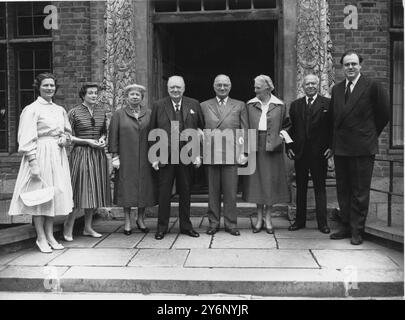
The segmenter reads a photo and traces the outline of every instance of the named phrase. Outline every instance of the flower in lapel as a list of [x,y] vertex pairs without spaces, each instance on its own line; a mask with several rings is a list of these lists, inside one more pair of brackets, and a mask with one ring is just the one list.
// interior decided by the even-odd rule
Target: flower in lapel
[[190,114],[195,114],[194,110],[192,109],[190,109]]

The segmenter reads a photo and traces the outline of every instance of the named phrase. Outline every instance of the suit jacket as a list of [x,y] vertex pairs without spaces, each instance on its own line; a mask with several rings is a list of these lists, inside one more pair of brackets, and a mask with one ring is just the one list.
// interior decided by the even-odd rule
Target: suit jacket
[[[210,164],[236,164],[240,154],[244,152],[244,146],[245,136],[248,125],[248,121],[246,107],[244,102],[230,98],[229,97],[225,106],[220,107],[216,98],[214,98],[201,103],[201,108],[204,116],[205,124],[205,129],[211,129],[209,130],[205,130],[204,149],[204,162]],[[231,129],[227,132],[233,131],[233,139],[226,139],[226,143],[223,147],[221,143],[215,143],[215,136],[217,136],[217,142],[220,135],[224,135],[227,129]],[[225,160],[228,154],[228,161]],[[242,131],[236,129],[242,129]]]
[[[266,151],[273,151],[278,152],[282,151],[282,144],[283,142],[280,136],[280,130],[289,128],[289,120],[286,113],[286,109],[284,103],[280,100],[274,96],[271,97],[275,102],[270,104],[266,115],[267,117]],[[255,98],[248,101],[247,106],[248,115],[249,121],[249,129],[258,129],[260,119],[262,112],[261,105],[257,98]],[[253,149],[251,144],[249,152],[256,150],[258,148]]]
[[378,137],[390,119],[389,102],[388,95],[381,85],[371,79],[361,75],[346,105],[344,100],[345,94],[345,80],[341,82],[333,87],[330,108],[330,113],[333,122],[332,143],[332,149],[335,155],[342,156],[366,156],[373,155],[378,153]]
[[329,112],[330,99],[322,96],[318,95],[311,107],[312,111],[307,135],[306,128],[307,124],[306,113],[307,109],[305,96],[292,102],[289,111],[289,117],[291,122],[291,126],[287,131],[294,142],[286,145],[287,149],[292,148],[295,154],[295,159],[297,160],[301,158],[304,152],[304,147],[310,148],[312,154],[316,154],[322,156],[325,151],[329,148],[330,134],[330,130],[331,126]]
[[[169,158],[170,160],[171,140],[171,121],[176,121],[175,117],[173,105],[170,97],[167,97],[157,101],[153,105],[151,115],[149,130],[158,129],[162,129],[167,132],[168,138],[168,144]],[[184,125],[183,130],[188,129],[198,129],[203,130],[204,126],[204,119],[199,102],[197,100],[183,96],[182,100],[181,109],[183,120]],[[150,142],[150,147],[156,143],[154,142]]]

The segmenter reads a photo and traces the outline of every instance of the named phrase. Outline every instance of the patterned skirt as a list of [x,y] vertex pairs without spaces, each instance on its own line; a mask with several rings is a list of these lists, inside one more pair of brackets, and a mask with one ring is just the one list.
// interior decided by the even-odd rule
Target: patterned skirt
[[98,149],[87,146],[76,145],[73,149],[70,155],[70,167],[73,192],[74,208],[96,208],[111,206],[111,197],[109,173],[107,158],[104,149]]

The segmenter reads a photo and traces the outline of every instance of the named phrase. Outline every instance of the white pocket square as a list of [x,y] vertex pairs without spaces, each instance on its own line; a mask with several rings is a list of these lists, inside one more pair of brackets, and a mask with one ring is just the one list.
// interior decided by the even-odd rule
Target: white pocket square
[[190,113],[193,114],[195,113],[193,109],[190,109]]

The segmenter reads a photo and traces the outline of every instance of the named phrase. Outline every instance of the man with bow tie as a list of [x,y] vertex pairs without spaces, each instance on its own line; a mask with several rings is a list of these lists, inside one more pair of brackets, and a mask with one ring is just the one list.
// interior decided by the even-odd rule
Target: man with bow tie
[[[220,226],[221,198],[221,194],[223,194],[224,209],[224,219],[225,231],[235,236],[239,236],[240,232],[237,228],[237,215],[236,202],[238,183],[238,164],[245,164],[248,157],[244,154],[243,139],[237,137],[237,129],[247,130],[248,126],[247,112],[244,102],[230,98],[229,95],[231,88],[231,81],[229,77],[225,75],[218,75],[215,79],[213,85],[216,97],[200,104],[203,112],[206,126],[204,132],[209,134],[205,134],[204,155],[204,163],[207,164],[209,195],[209,206],[208,211],[209,227],[206,233],[212,235],[218,231]],[[223,143],[222,137],[225,137],[227,143]]]
[[333,125],[333,140],[332,149],[334,156],[335,169],[336,173],[337,193],[339,205],[341,211],[342,225],[338,232],[331,234],[330,239],[338,239],[351,238],[351,244],[358,245],[362,243],[362,237],[368,212],[371,183],[375,156],[378,152],[378,137],[390,119],[388,95],[381,85],[375,81],[361,74],[362,57],[354,51],[346,51],[340,61],[343,66],[345,77],[343,81],[333,87],[330,106]]
[[296,185],[296,220],[289,228],[290,231],[295,231],[305,227],[306,223],[307,197],[307,190],[309,175],[310,172],[312,178],[315,195],[316,213],[318,228],[322,233],[331,233],[327,223],[327,211],[326,190],[325,183],[327,171],[327,161],[333,155],[329,146],[330,119],[328,115],[330,99],[329,99],[318,94],[319,78],[313,74],[309,74],[305,76],[302,86],[306,95],[299,99],[292,102],[289,113],[291,122],[291,126],[288,131],[293,142],[286,144],[287,157],[295,161]]
[[[168,227],[170,215],[170,208],[173,185],[176,179],[176,189],[179,195],[179,217],[180,233],[193,237],[199,237],[199,235],[193,228],[190,219],[190,197],[192,164],[184,163],[183,159],[180,152],[185,143],[184,141],[180,141],[180,134],[187,129],[193,129],[202,131],[204,127],[204,120],[200,105],[197,100],[184,96],[185,87],[185,83],[183,78],[179,76],[173,76],[168,79],[167,85],[169,96],[158,101],[153,104],[150,123],[150,132],[155,129],[161,129],[165,131],[169,142],[165,146],[169,155],[168,159],[168,163],[161,163],[158,161],[153,161],[152,166],[159,174],[159,195],[158,224],[155,239],[162,240],[168,231]],[[197,167],[201,166],[202,161],[200,156],[196,156],[193,160],[193,165]],[[178,137],[171,137],[175,134]]]

